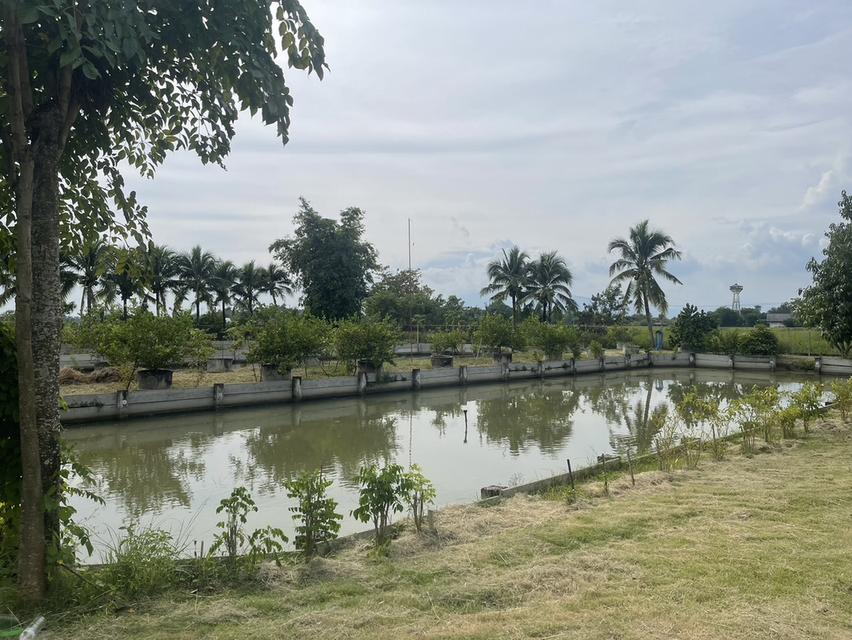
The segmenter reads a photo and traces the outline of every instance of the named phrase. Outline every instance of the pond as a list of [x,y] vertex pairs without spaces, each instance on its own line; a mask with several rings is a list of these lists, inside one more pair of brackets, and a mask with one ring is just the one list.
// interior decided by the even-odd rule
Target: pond
[[[775,385],[793,391],[805,376],[683,369],[614,373],[386,395],[160,417],[69,428],[63,436],[96,475],[105,506],[75,498],[78,519],[92,530],[98,550],[125,524],[132,522],[165,528],[186,542],[191,554],[193,541],[210,541],[218,518],[214,508],[236,486],[247,486],[260,508],[248,525],[281,527],[292,538],[293,527],[284,482],[298,472],[320,469],[334,482],[329,491],[344,516],[341,535],[369,528],[349,516],[357,501],[356,473],[364,463],[391,461],[419,464],[437,488],[437,506],[475,501],[482,486],[528,482],[566,471],[567,457],[576,469],[594,462],[598,455],[630,447],[641,454],[653,447],[655,416],[692,385],[724,403],[757,385]],[[90,561],[101,561],[99,550]]]

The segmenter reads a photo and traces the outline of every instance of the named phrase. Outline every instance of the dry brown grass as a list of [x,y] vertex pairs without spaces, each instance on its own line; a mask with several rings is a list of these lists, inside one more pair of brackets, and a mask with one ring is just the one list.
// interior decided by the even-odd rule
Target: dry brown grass
[[602,497],[599,485],[584,486],[578,504],[521,495],[491,507],[472,505],[445,509],[436,515],[436,534],[419,537],[409,530],[392,544],[389,557],[372,556],[364,542],[309,564],[265,569],[263,586],[251,591],[195,598],[185,594],[153,601],[125,615],[99,614],[51,637],[96,639],[117,638],[370,638],[689,638],[851,638],[852,630],[852,434],[834,418],[803,441],[788,442],[752,458],[734,457],[716,464],[705,460],[697,471],[640,474],[634,489],[624,477],[610,481],[611,498]]

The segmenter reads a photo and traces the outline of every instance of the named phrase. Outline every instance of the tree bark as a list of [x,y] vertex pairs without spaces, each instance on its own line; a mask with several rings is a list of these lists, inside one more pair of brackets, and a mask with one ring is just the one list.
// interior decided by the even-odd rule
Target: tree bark
[[21,487],[21,518],[18,554],[18,583],[21,598],[34,604],[42,599],[46,589],[46,556],[43,511],[43,491],[39,451],[39,437],[37,425],[36,393],[32,333],[32,300],[33,280],[31,247],[33,190],[35,162],[27,133],[27,121],[32,111],[32,98],[23,32],[14,6],[7,3],[2,14],[7,56],[6,88],[9,112],[8,130],[4,134],[9,160],[8,179],[14,182],[15,196],[16,283],[15,332],[19,398],[19,422],[22,472]]
[[654,350],[655,345],[650,310],[647,293],[643,291],[643,300],[650,340],[650,349]]
[[37,602],[43,597],[46,589],[46,555],[43,487],[36,405],[36,387],[33,354],[32,329],[32,290],[33,282],[31,248],[31,211],[33,191],[33,163],[31,158],[20,165],[16,197],[16,307],[15,311],[19,401],[19,421],[22,471],[21,502],[22,510],[19,536],[18,579],[21,596],[28,602]]
[[32,320],[33,358],[35,367],[36,419],[39,437],[42,482],[45,498],[45,540],[47,544],[56,544],[59,534],[58,503],[62,489],[60,473],[60,434],[61,428],[59,410],[60,399],[58,378],[61,328],[63,320],[63,305],[60,280],[59,223],[59,171],[61,120],[57,114],[51,114],[39,128],[33,148],[35,165],[33,187],[32,228],[33,292]]

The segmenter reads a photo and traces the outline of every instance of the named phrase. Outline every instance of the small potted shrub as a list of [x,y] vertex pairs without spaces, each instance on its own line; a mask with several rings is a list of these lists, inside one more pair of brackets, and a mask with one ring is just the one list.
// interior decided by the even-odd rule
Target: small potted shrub
[[358,321],[350,320],[340,322],[335,329],[333,336],[333,343],[338,359],[346,363],[350,369],[360,373],[376,374],[377,378],[381,376],[381,371],[384,364],[394,364],[395,349],[401,338],[401,334],[398,328],[389,322],[368,320]]
[[573,354],[579,344],[579,334],[575,328],[564,325],[553,325],[547,324],[542,326],[541,339],[540,344],[548,360],[555,361],[563,360],[564,351],[571,351],[573,358]]
[[604,358],[604,349],[601,344],[597,340],[593,340],[589,345],[589,351],[592,358],[602,362]]
[[452,367],[454,363],[454,356],[459,353],[465,340],[465,336],[463,332],[459,330],[454,330],[446,332],[437,332],[431,335],[431,362],[432,368],[443,368]]
[[309,315],[300,315],[291,311],[277,311],[256,330],[256,340],[247,355],[247,360],[261,365],[262,380],[266,381],[290,379],[294,368],[298,366],[305,367],[308,360],[320,357],[325,350],[330,327],[324,321]]
[[93,338],[97,351],[113,365],[119,367],[129,386],[134,376],[140,389],[166,389],[171,387],[173,372],[171,367],[188,365],[198,367],[205,363],[212,350],[207,335],[193,326],[192,318],[188,314],[156,317],[147,311],[138,310],[127,320],[115,319],[101,323],[93,332]]
[[512,361],[511,347],[520,343],[519,335],[514,329],[509,319],[499,315],[488,315],[483,317],[476,331],[476,339],[482,345],[490,349],[495,362],[507,364]]

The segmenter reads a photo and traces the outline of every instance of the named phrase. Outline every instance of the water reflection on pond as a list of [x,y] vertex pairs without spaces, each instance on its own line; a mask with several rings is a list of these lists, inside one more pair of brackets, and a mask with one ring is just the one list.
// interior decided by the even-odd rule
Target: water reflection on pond
[[283,481],[301,471],[321,468],[335,482],[330,490],[344,516],[342,534],[366,528],[348,517],[358,495],[353,481],[361,464],[391,460],[420,464],[437,489],[439,505],[472,501],[482,485],[529,481],[564,471],[567,457],[577,469],[600,455],[629,446],[642,453],[651,449],[661,413],[691,386],[723,403],[758,385],[774,384],[790,390],[798,385],[796,376],[721,371],[663,370],[652,373],[611,373],[605,375],[423,391],[416,394],[401,394],[154,418],[67,429],[65,437],[100,480],[105,507],[81,500],[74,504],[81,518],[101,539],[131,519],[154,523],[193,540],[210,539],[216,519],[215,506],[234,486],[245,485],[253,493],[260,509],[250,526],[270,524],[292,531]]

